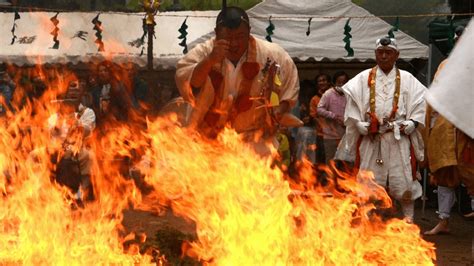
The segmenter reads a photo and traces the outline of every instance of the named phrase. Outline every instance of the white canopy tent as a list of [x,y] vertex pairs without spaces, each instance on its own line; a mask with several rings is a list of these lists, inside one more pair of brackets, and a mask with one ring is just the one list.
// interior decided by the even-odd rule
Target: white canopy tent
[[[87,62],[97,59],[107,58],[117,62],[131,62],[143,67],[146,63],[146,38],[144,47],[135,45],[143,33],[142,24],[144,13],[101,13],[99,19],[102,23],[102,33],[105,52],[98,52],[92,20],[99,13],[93,12],[77,12],[59,13],[57,17],[59,21],[58,28],[59,49],[52,49],[54,42],[52,33],[54,26],[50,18],[57,14],[52,12],[20,12],[20,19],[14,21],[14,13],[0,13],[0,62],[7,62],[22,66],[38,63],[70,63]],[[297,61],[304,61],[309,59],[313,61],[344,62],[365,62],[374,58],[373,50],[375,39],[386,35],[392,26],[384,21],[348,0],[266,0],[247,11],[251,18],[252,34],[265,39],[269,15],[275,27],[273,42],[280,44]],[[196,44],[212,36],[218,11],[182,11],[157,13],[156,20],[154,47],[154,67],[164,69],[173,69],[177,61],[183,54],[183,47],[179,46],[180,41],[178,30],[187,16],[187,42],[190,49]],[[428,47],[399,30],[395,35],[401,51],[400,58],[405,61],[428,58]],[[354,50],[354,57],[347,57],[347,52],[344,48],[344,26],[350,16],[351,37],[351,46]],[[17,24],[14,33],[17,37],[15,43],[11,46],[13,23]],[[309,17],[312,17],[310,36],[306,35]]]
[[[0,13],[0,62],[8,62],[20,66],[41,63],[71,63],[88,62],[92,60],[107,58],[117,62],[130,62],[144,67],[147,62],[147,38],[143,46],[138,46],[138,41],[143,34],[143,23],[144,13],[101,13],[99,19],[102,23],[102,40],[104,44],[105,52],[98,52],[98,46],[95,42],[97,38],[92,21],[99,13],[85,12],[77,12],[59,13],[57,17],[59,21],[58,28],[59,49],[53,49],[54,42],[52,33],[54,26],[50,19],[57,13],[47,12],[20,12],[20,19],[14,21],[14,13]],[[197,12],[185,11],[160,13],[155,17],[156,23],[154,45],[154,66],[162,69],[173,68],[176,62],[183,54],[183,47],[179,45],[180,41],[178,29],[186,18],[188,27],[187,43],[191,42],[214,28],[218,11],[203,11]],[[13,33],[17,37],[12,45]],[[13,23],[17,24],[12,34]]]
[[[271,37],[273,42],[281,45],[295,60],[304,61],[310,59],[317,61],[335,61],[335,60],[364,62],[374,58],[375,39],[386,36],[392,26],[386,22],[348,0],[265,0],[247,11],[251,21],[251,32],[260,39],[267,36],[266,29],[269,25],[269,17],[272,16],[271,21],[276,26]],[[410,36],[400,31],[396,31],[395,35],[400,51],[400,58],[405,61],[410,61],[414,59],[427,59],[429,54],[429,48]],[[344,27],[349,17],[352,37],[350,45],[354,50],[354,57],[347,57],[347,52],[344,47]],[[195,41],[193,45],[209,37],[214,33],[210,33]],[[309,37],[306,34],[309,18],[312,18]]]

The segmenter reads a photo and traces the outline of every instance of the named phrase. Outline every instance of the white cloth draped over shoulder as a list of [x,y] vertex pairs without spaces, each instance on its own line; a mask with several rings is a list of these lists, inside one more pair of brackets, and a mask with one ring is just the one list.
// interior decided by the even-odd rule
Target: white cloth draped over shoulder
[[[372,171],[378,184],[385,186],[389,177],[391,194],[398,198],[407,190],[412,191],[413,199],[421,196],[421,188],[412,187],[420,183],[413,181],[410,160],[410,141],[414,148],[415,156],[418,161],[424,161],[424,145],[419,130],[424,126],[426,105],[423,96],[426,89],[416,78],[406,71],[400,70],[400,94],[397,111],[394,120],[395,128],[399,127],[403,121],[412,120],[418,122],[418,128],[409,137],[401,133],[398,137],[396,130],[379,135],[379,139],[373,140],[368,136],[363,136],[359,147],[360,157],[360,169]],[[336,154],[336,159],[355,162],[357,143],[361,136],[356,127],[357,122],[368,122],[369,118],[367,113],[370,112],[370,96],[369,77],[371,69],[367,69],[356,76],[344,85],[343,89],[347,99],[344,120],[346,127],[346,133],[341,141]],[[376,74],[375,102],[376,106],[375,111],[380,125],[383,118],[388,118],[393,109],[392,105],[394,96],[396,71],[395,67],[387,76],[381,69],[377,67]],[[376,159],[383,159],[384,165],[376,165]]]
[[[259,64],[261,70],[265,65],[268,58],[280,65],[280,71],[281,85],[279,89],[279,102],[288,101],[292,107],[296,101],[299,89],[299,81],[296,67],[291,57],[279,45],[255,38],[251,37],[255,42],[254,48],[250,45],[247,51],[235,67],[227,58],[220,64],[213,66],[214,69],[222,74],[223,78],[224,103],[222,105],[223,113],[228,113],[236,98],[243,89],[241,85],[244,78],[242,67],[243,63],[251,60],[249,54],[256,55],[255,61]],[[198,63],[208,56],[212,51],[215,39],[213,38],[198,45],[182,58],[177,64],[176,77],[176,83],[182,97],[193,105],[194,109],[191,115],[190,124],[199,125],[212,104],[215,96],[213,86],[210,78],[208,77],[203,87],[199,88],[199,94],[195,97],[192,92],[190,82],[194,69]],[[265,114],[265,108],[256,108],[259,104],[253,103],[252,107],[247,111],[238,114],[233,123],[234,129],[238,132],[243,132],[257,129],[262,127],[261,123],[261,119]],[[251,83],[250,96],[258,96],[262,85],[260,81],[262,74],[260,70],[258,74]],[[250,49],[255,49],[255,51],[250,51]]]

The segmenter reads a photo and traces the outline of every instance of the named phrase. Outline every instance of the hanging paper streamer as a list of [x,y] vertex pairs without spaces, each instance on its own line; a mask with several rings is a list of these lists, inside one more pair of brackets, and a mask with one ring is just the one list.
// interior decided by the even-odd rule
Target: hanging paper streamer
[[310,26],[311,28],[311,24],[312,18],[309,18],[308,22],[308,26],[306,34],[306,36],[309,36],[311,31]]
[[351,28],[349,25],[350,19],[348,19],[344,27],[344,34],[345,36],[343,40],[345,42],[345,46],[344,46],[347,52],[348,52],[347,57],[351,57],[354,56],[354,51],[350,46],[352,35],[350,34]]
[[395,38],[394,33],[394,32],[399,30],[400,23],[399,18],[400,17],[397,17],[395,22],[392,28],[389,30],[388,35],[391,38]]
[[99,19],[100,13],[92,20],[93,25],[94,23],[94,28],[92,29],[96,31],[95,35],[97,38],[95,41],[95,42],[98,46],[98,51],[101,52],[105,51],[104,46],[104,44],[102,40],[102,23]]
[[19,11],[15,11],[14,15],[14,19],[13,26],[11,30],[12,34],[12,39],[11,44],[12,46],[15,42],[17,37],[15,34],[16,26],[17,26],[16,24],[16,20],[19,20],[21,18],[18,12]]
[[49,34],[53,35],[53,39],[54,43],[52,49],[59,49],[59,45],[60,43],[58,39],[58,35],[59,29],[57,25],[59,24],[58,16],[59,12],[54,16],[50,18],[50,19],[54,26],[54,28],[52,32]]
[[187,43],[187,39],[188,31],[187,33],[188,25],[186,24],[187,20],[187,16],[186,18],[182,24],[178,31],[179,31],[180,35],[178,38],[183,40],[179,43],[179,47],[180,46],[184,47],[183,52],[183,54],[186,54],[188,51]]
[[266,29],[267,37],[266,35],[266,40],[270,42],[272,42],[272,40],[271,36],[273,35],[273,31],[275,30],[275,27],[271,20],[272,16],[270,16],[269,19],[269,25]]

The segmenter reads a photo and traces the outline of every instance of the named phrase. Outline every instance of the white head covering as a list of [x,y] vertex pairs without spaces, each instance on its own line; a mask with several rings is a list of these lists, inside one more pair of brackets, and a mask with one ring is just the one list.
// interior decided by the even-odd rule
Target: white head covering
[[376,49],[380,48],[381,47],[388,47],[393,49],[397,51],[398,51],[398,48],[396,40],[394,38],[384,37],[385,38],[380,38],[376,40]]

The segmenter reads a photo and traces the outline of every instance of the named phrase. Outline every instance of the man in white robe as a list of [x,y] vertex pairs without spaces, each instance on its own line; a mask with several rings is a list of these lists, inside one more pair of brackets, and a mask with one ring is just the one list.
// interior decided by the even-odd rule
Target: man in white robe
[[423,143],[419,129],[424,126],[426,105],[423,98],[426,88],[414,77],[409,73],[399,69],[394,65],[399,55],[398,48],[395,39],[383,38],[377,40],[375,53],[377,66],[372,69],[368,69],[360,73],[344,85],[343,89],[348,101],[346,106],[344,120],[346,127],[346,133],[338,148],[336,158],[348,161],[355,161],[356,165],[360,170],[359,175],[364,171],[371,171],[375,178],[376,183],[386,188],[389,195],[401,203],[403,213],[407,221],[413,221],[414,209],[414,200],[421,196],[421,187],[416,178],[416,170],[413,166],[414,157],[419,161],[423,161]]
[[[215,29],[216,37],[198,45],[182,58],[177,65],[176,82],[183,99],[191,104],[194,108],[190,118],[188,126],[196,128],[208,136],[215,136],[226,124],[230,124],[238,133],[242,133],[246,139],[251,142],[258,137],[269,140],[276,131],[274,122],[279,120],[283,114],[287,113],[296,101],[299,89],[299,84],[296,66],[289,55],[279,45],[258,39],[250,35],[250,28],[248,15],[242,9],[235,7],[227,7],[218,15]],[[272,110],[268,108],[268,96],[266,104],[261,100],[262,88],[269,85],[265,83],[265,67],[268,63],[278,63],[277,77],[272,82],[272,96],[277,106]]]

